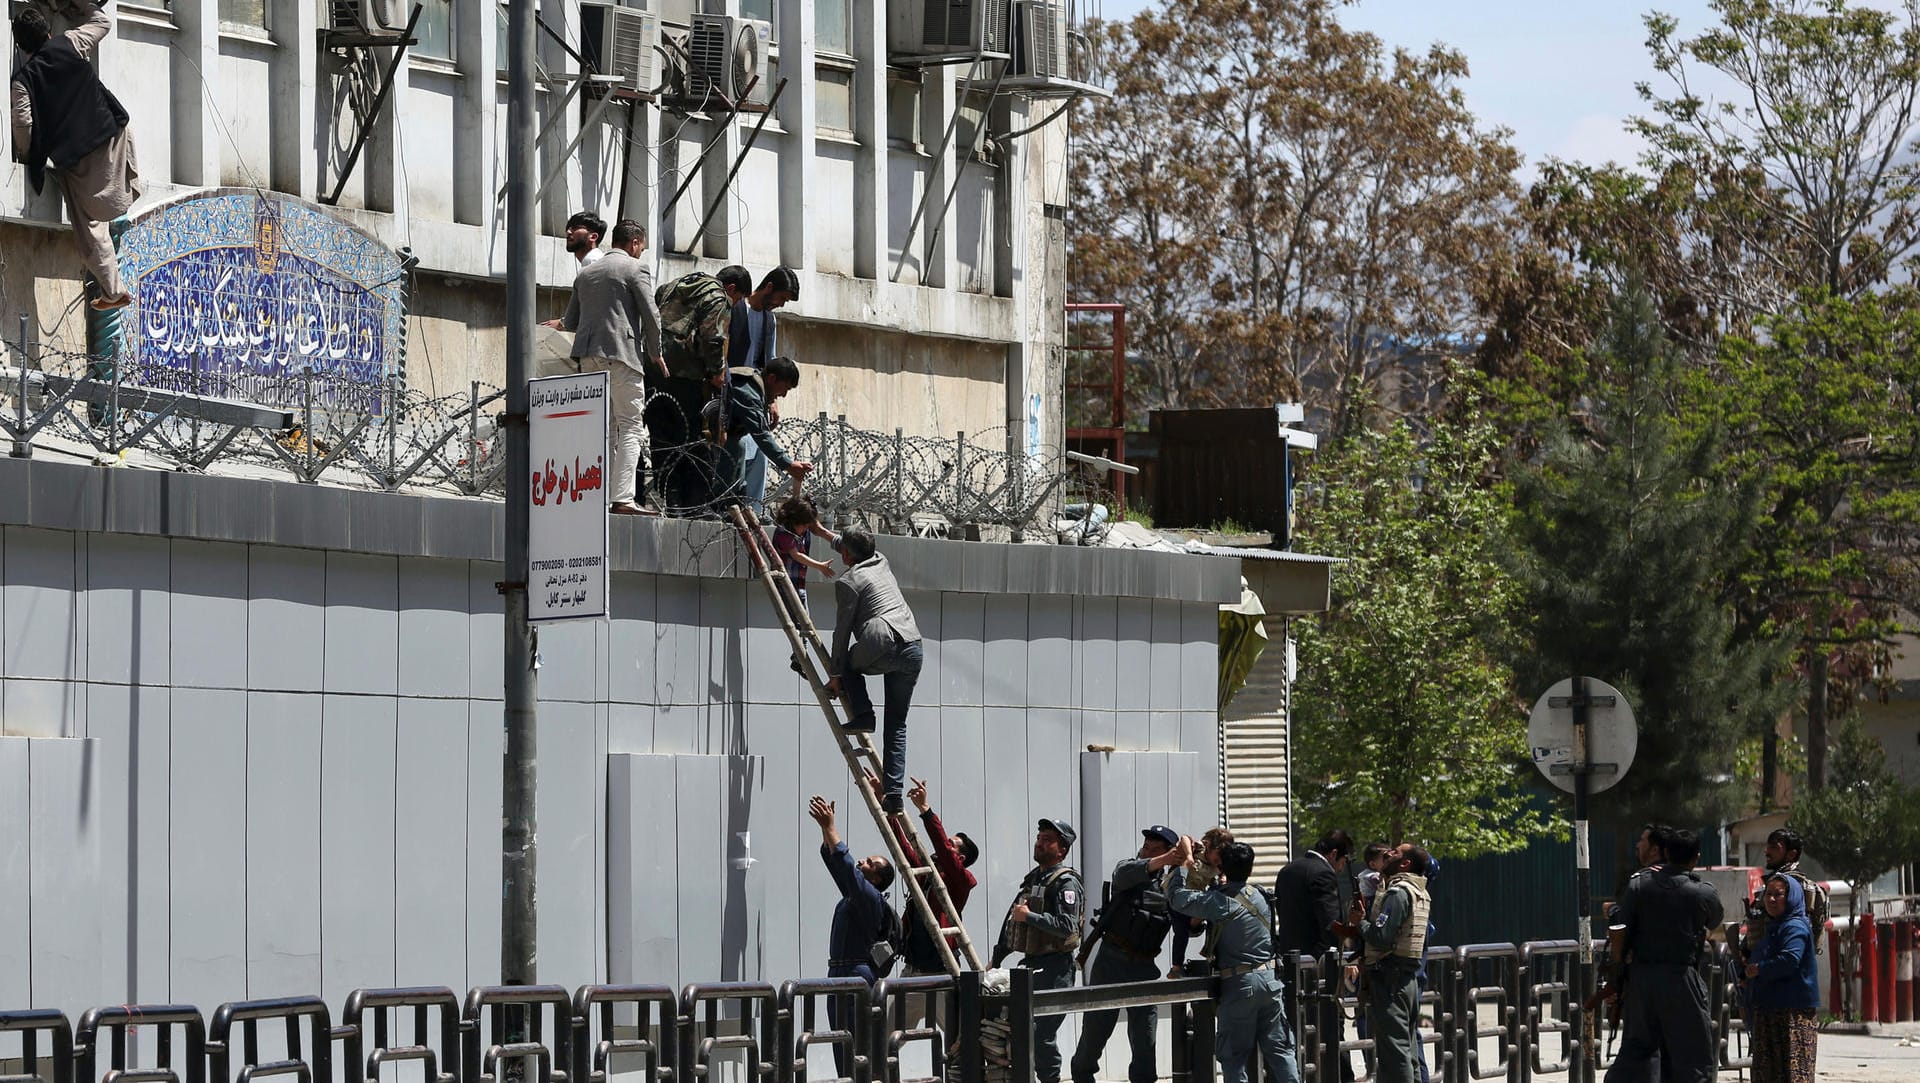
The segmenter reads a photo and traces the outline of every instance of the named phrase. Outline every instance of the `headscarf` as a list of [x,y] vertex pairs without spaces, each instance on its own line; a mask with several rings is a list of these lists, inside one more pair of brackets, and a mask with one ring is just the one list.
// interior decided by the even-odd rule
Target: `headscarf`
[[1787,938],[1792,929],[1793,923],[1798,922],[1800,930],[1811,937],[1811,930],[1806,909],[1804,890],[1797,876],[1783,873],[1774,873],[1767,878],[1768,884],[1776,880],[1783,881],[1787,886],[1786,906],[1782,915],[1776,918],[1769,915],[1766,937],[1758,955],[1769,958],[1784,950]]

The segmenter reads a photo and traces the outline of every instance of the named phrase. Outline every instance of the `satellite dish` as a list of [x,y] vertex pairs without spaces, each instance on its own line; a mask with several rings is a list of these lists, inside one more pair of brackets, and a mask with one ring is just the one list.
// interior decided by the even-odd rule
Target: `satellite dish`
[[[1627,699],[1617,689],[1597,679],[1587,678],[1588,712],[1587,737],[1590,793],[1599,793],[1619,783],[1631,765],[1637,750],[1637,724]],[[1529,754],[1537,769],[1559,789],[1571,793],[1575,788],[1574,762],[1573,679],[1559,680],[1541,696],[1532,709],[1528,729]]]

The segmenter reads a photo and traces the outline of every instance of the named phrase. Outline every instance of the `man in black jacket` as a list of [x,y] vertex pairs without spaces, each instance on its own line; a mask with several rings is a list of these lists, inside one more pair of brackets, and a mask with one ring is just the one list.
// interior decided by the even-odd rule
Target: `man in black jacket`
[[707,406],[715,412],[707,422],[719,430],[721,447],[710,505],[716,509],[743,496],[743,466],[746,446],[750,440],[755,451],[791,477],[803,477],[813,469],[809,462],[793,462],[772,434],[771,404],[797,386],[799,375],[797,364],[789,357],[775,357],[759,372],[729,370],[718,378],[726,383],[725,393]]
[[81,257],[99,288],[92,307],[105,311],[132,303],[122,281],[108,223],[125,214],[141,193],[127,111],[100,82],[91,61],[112,24],[102,7],[95,7],[80,27],[55,35],[41,10],[31,7],[12,20],[13,41],[26,57],[10,78],[13,157],[25,164],[34,192],[42,191],[48,166],[52,167],[61,186]]
[[[1282,868],[1275,881],[1276,952],[1283,960],[1289,952],[1320,958],[1356,930],[1352,914],[1343,923],[1341,905],[1341,878],[1346,876],[1354,841],[1346,831],[1337,829],[1325,833],[1308,851]],[[1320,1036],[1325,1048],[1336,1049],[1343,1038],[1344,1024],[1338,1003],[1330,1000],[1319,1005]],[[1343,1057],[1336,1079],[1352,1080],[1351,1066]],[[1312,1049],[1301,1049],[1302,1059],[1312,1058]],[[1282,972],[1290,981],[1291,967]]]

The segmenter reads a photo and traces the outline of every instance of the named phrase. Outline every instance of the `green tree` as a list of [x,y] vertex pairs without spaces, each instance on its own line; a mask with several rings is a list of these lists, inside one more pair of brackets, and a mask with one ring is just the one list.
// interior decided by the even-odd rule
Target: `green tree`
[[1493,555],[1511,517],[1507,494],[1487,481],[1500,441],[1494,428],[1471,412],[1437,422],[1424,442],[1404,420],[1379,432],[1362,431],[1331,447],[1314,471],[1302,514],[1305,547],[1340,559],[1332,608],[1316,621],[1303,622],[1298,639],[1300,674],[1292,720],[1302,817],[1389,839],[1422,838],[1440,856],[1462,856],[1515,850],[1551,828],[1547,817],[1531,803],[1525,729],[1502,644],[1518,592],[1516,583]]
[[1562,427],[1537,465],[1516,472],[1513,564],[1525,590],[1523,607],[1532,645],[1516,666],[1522,689],[1536,695],[1558,679],[1592,675],[1620,688],[1633,707],[1639,730],[1637,757],[1624,779],[1595,802],[1595,819],[1624,825],[1651,820],[1710,823],[1733,815],[1751,790],[1752,780],[1735,777],[1736,748],[1744,738],[1770,729],[1791,698],[1792,683],[1775,679],[1785,673],[1790,642],[1740,637],[1728,586],[1755,536],[1756,486],[1726,486],[1706,481],[1722,450],[1713,433],[1683,434],[1673,418],[1678,360],[1646,290],[1636,286],[1615,298],[1609,327],[1589,362],[1603,384],[1579,428]]
[[[1920,789],[1906,787],[1887,769],[1885,751],[1860,723],[1857,715],[1849,714],[1837,729],[1830,786],[1797,797],[1789,821],[1803,836],[1804,850],[1830,874],[1846,881],[1850,888],[1849,913],[1859,915],[1870,882],[1913,857],[1920,844]],[[1842,972],[1854,970],[1855,940],[1842,936]],[[1853,984],[1843,982],[1843,1007],[1849,1020],[1854,1016]]]
[[1920,586],[1920,387],[1920,293],[1904,288],[1849,299],[1816,292],[1781,315],[1764,320],[1757,334],[1726,339],[1714,367],[1691,372],[1682,413],[1697,429],[1725,432],[1728,452],[1713,462],[1714,483],[1757,486],[1761,501],[1760,529],[1748,558],[1737,570],[1735,601],[1744,638],[1763,642],[1787,633],[1797,640],[1796,661],[1805,677],[1808,729],[1807,772],[1810,789],[1826,782],[1829,717],[1843,714],[1886,668]]

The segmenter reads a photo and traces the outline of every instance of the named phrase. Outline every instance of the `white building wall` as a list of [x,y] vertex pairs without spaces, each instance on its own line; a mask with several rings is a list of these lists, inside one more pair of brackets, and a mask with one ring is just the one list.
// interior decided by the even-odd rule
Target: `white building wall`
[[[813,0],[780,4],[778,75],[791,81],[702,237],[692,237],[758,116],[719,122],[642,103],[613,105],[584,133],[580,98],[560,108],[575,61],[543,34],[537,49],[551,81],[537,93],[543,122],[558,117],[537,149],[542,174],[559,166],[542,199],[537,274],[544,287],[564,290],[576,268],[559,238],[566,215],[584,205],[611,221],[625,215],[650,223],[657,280],[738,261],[758,275],[779,262],[799,270],[803,297],[782,316],[798,332],[858,326],[881,330],[856,354],[824,351],[801,362],[859,366],[901,352],[1051,356],[1058,348],[1065,240],[1040,204],[1064,201],[1065,147],[1057,124],[960,170],[964,150],[940,145],[967,66],[887,67],[883,0],[851,0],[847,57],[816,55]],[[267,28],[221,25],[219,0],[143,0],[115,4],[116,27],[100,50],[103,80],[128,105],[148,193],[138,209],[209,185],[260,186],[314,200],[334,189],[355,129],[340,82],[346,59],[320,46],[327,0],[266,0]],[[400,65],[391,99],[339,200],[342,213],[389,244],[413,250],[421,277],[471,281],[473,303],[497,310],[503,305],[505,92],[493,8],[482,0],[455,4],[451,59],[414,55]],[[0,309],[33,315],[45,342],[84,349],[84,323],[73,314],[80,269],[72,250],[26,243],[33,232],[63,228],[56,194],[33,195],[9,152],[0,160],[0,249],[33,252],[31,263],[0,265]],[[1007,365],[975,366],[966,376],[996,389],[962,422],[925,412],[902,417],[849,409],[852,423],[925,432],[991,429],[1022,418],[1031,393],[1059,400],[1052,365]],[[446,383],[504,379],[504,317],[478,313],[461,348],[414,320],[408,371]],[[579,41],[578,0],[545,0],[541,15],[573,45]],[[933,372],[902,368],[890,400],[933,400]],[[822,72],[852,80],[850,109],[838,97],[824,110],[817,96]],[[1017,128],[1053,104],[1005,99],[1001,117]],[[669,214],[663,204],[690,172],[696,178]],[[934,192],[908,244],[916,207],[930,185]],[[957,174],[958,191],[943,217],[939,206]],[[794,405],[807,412],[820,408],[803,389]],[[1046,440],[1058,444],[1058,425],[1049,421]],[[919,135],[901,130],[916,112]],[[382,56],[359,60],[384,71]]]

